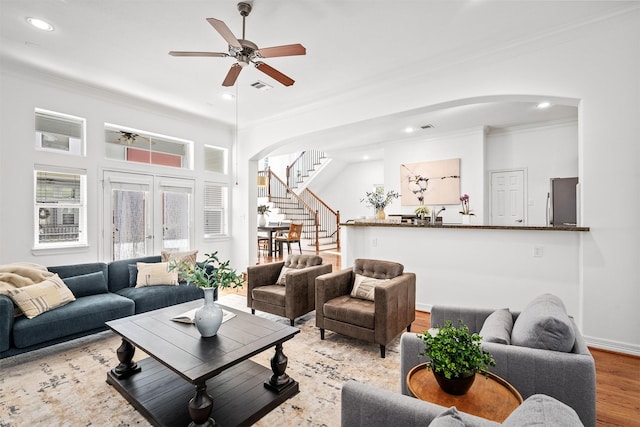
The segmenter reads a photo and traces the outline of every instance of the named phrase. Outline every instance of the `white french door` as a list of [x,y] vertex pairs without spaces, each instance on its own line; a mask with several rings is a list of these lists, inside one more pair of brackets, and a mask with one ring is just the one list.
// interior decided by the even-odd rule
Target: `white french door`
[[141,174],[104,171],[104,252],[110,261],[159,254],[161,250],[181,251],[190,249],[193,239],[193,218],[194,214],[193,203],[194,184],[192,180]]

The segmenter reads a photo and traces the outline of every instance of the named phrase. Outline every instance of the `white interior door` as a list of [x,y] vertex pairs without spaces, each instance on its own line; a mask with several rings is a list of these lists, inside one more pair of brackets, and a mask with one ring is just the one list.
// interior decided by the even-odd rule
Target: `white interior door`
[[104,171],[104,252],[111,261],[159,254],[161,250],[181,251],[190,249],[194,239],[193,202],[194,184],[192,180],[168,178],[142,174]]
[[522,226],[526,224],[525,209],[525,170],[519,170],[497,171],[491,172],[491,224],[505,226]]

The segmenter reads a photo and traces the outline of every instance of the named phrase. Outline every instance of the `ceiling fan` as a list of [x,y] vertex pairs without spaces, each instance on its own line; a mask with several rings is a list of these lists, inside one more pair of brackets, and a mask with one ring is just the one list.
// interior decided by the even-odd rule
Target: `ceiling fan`
[[254,43],[245,39],[245,20],[253,8],[250,3],[240,2],[237,6],[243,20],[242,39],[237,39],[223,21],[212,18],[206,18],[210,24],[225,40],[229,46],[229,52],[204,52],[172,51],[168,53],[173,56],[196,57],[234,57],[237,61],[231,67],[222,84],[224,86],[233,86],[238,78],[240,71],[251,63],[259,70],[286,86],[294,85],[294,80],[260,60],[266,58],[300,55],[306,55],[306,48],[300,44],[295,44],[260,48]]

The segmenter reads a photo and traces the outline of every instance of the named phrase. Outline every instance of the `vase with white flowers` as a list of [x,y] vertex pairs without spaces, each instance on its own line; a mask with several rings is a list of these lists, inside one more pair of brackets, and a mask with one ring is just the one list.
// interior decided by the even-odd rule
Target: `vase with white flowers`
[[398,192],[394,191],[388,191],[385,195],[383,187],[378,187],[375,191],[371,192],[366,192],[365,197],[360,201],[365,203],[366,205],[372,207],[376,210],[376,219],[384,219],[386,215],[385,214],[384,209],[394,200],[401,196]]
[[267,205],[260,205],[257,207],[258,215],[258,226],[263,227],[266,225],[266,221],[265,214],[268,214],[270,211],[270,207]]

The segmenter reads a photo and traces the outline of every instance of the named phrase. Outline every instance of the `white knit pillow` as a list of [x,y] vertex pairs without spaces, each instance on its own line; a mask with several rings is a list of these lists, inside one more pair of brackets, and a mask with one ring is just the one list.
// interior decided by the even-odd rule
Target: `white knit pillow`
[[138,262],[136,265],[138,270],[137,277],[136,288],[158,285],[178,285],[178,271],[169,271],[169,262],[149,263]]
[[378,279],[358,274],[355,275],[354,286],[350,295],[351,297],[358,298],[366,300],[374,301],[375,287],[385,283],[391,279]]

